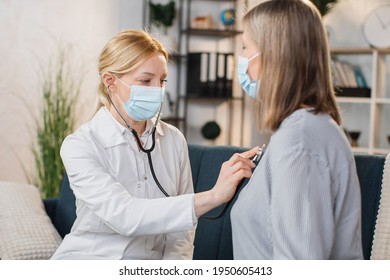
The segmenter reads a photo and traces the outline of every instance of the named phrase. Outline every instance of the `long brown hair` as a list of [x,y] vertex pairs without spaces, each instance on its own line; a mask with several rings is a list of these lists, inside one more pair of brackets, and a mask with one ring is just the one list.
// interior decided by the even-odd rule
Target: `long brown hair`
[[324,112],[329,114],[340,126],[341,116],[336,103],[331,73],[330,56],[326,32],[319,12],[310,1],[296,0],[272,0],[260,4],[248,12],[244,17],[243,24],[250,37],[258,46],[261,53],[260,59],[261,61],[260,88],[255,101],[255,116],[256,126],[261,130],[275,131],[280,125],[282,121],[296,110],[303,106],[313,108],[314,113]]
[[[148,60],[155,52],[163,54],[168,62],[168,56],[167,52],[162,44],[148,33],[141,30],[126,30],[119,33],[110,40],[103,49],[100,55],[98,67],[99,73],[101,76],[106,72],[114,73],[119,77],[122,75],[135,69]],[[105,86],[101,79],[98,91],[98,102],[95,113],[103,106],[110,107],[110,104]]]

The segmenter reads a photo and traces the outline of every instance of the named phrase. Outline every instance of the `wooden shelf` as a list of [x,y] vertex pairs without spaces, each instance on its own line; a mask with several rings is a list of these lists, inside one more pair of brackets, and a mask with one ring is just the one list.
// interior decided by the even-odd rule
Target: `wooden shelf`
[[242,100],[244,99],[243,95],[242,97],[231,96],[233,97],[222,97],[206,96],[202,96],[189,95],[185,96],[180,96],[181,99],[185,99],[185,98],[193,100],[209,100],[207,101],[214,100],[219,101],[236,100]]
[[369,153],[369,148],[365,147],[353,147],[351,148],[353,153]]
[[232,30],[209,29],[186,29],[188,30],[183,30],[182,32],[188,35],[206,36],[215,37],[220,37],[220,38],[224,37],[228,37],[237,35],[242,33],[242,31]]
[[166,118],[162,118],[161,120],[168,123],[177,122],[184,122],[185,120],[184,118],[180,117],[168,117]]
[[386,155],[390,153],[390,149],[383,149],[375,148],[373,151],[374,154],[382,154]]
[[370,98],[356,97],[337,97],[336,95],[336,98],[337,102],[342,103],[354,103],[369,104],[371,103],[371,99]]
[[376,98],[374,99],[376,104],[390,105],[390,98]]
[[379,53],[390,54],[390,48],[383,49],[373,48],[332,48],[331,50],[331,54],[334,55],[360,55],[365,54],[369,55],[373,54],[374,51],[377,51]]
[[234,2],[232,3],[239,1],[237,0],[191,0],[192,2],[196,2],[196,1],[200,2],[200,1],[215,2]]

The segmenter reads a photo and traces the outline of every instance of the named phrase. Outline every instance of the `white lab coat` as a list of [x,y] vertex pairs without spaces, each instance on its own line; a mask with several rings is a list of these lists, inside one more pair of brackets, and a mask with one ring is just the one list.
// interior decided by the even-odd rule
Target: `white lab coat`
[[[104,106],[91,120],[65,139],[61,148],[61,155],[69,178],[70,184],[76,198],[76,211],[77,217],[71,231],[65,238],[51,259],[192,259],[194,234],[197,221],[194,210],[193,186],[187,146],[184,136],[174,127],[162,122],[157,125],[155,147],[151,155],[156,175],[160,183],[171,197],[166,198],[154,181],[148,163],[147,155],[139,150],[135,140],[130,131],[116,121]],[[148,133],[152,126],[152,122],[148,120],[146,132],[141,138],[147,148],[152,145],[152,138]]]

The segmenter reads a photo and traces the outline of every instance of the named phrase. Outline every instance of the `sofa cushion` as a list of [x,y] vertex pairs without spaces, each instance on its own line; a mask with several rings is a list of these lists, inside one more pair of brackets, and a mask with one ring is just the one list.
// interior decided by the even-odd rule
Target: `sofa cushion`
[[372,247],[371,254],[371,260],[390,260],[390,152],[386,158],[383,174],[382,185],[380,197],[380,203],[377,217],[375,225],[375,230]]
[[[230,207],[224,216],[217,220],[205,220],[199,219],[194,242],[194,259],[233,259],[233,255],[231,235],[230,212]],[[213,187],[217,180],[222,163],[228,160],[234,153],[248,150],[243,148],[231,146],[215,146],[211,147],[207,146],[189,145],[189,154],[195,193],[208,190]],[[206,214],[206,216],[214,216],[219,214],[222,210],[224,206],[220,206]]]
[[61,186],[60,195],[58,199],[55,213],[54,224],[58,231],[61,236],[63,237],[70,232],[72,226],[76,218],[76,214],[75,197],[70,187],[68,178],[65,172],[63,181]]
[[45,211],[39,190],[34,186],[27,184],[8,182],[0,182],[0,259],[21,259],[25,260],[36,259],[49,259],[61,242],[61,238],[51,222]]

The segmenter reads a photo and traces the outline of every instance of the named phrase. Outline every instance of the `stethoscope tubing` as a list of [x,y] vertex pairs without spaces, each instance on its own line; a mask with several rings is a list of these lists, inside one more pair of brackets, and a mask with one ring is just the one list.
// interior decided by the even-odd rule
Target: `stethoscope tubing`
[[166,197],[170,197],[170,196],[162,186],[157,178],[156,173],[155,175],[154,167],[152,162],[151,153],[154,150],[155,146],[155,138],[156,128],[158,121],[159,121],[162,107],[162,103],[155,123],[153,128],[152,129],[152,144],[150,148],[146,149],[143,146],[141,142],[138,134],[128,123],[119,111],[111,99],[108,87],[107,86],[107,90],[108,96],[112,105],[121,118],[124,122],[127,127],[132,133],[134,137],[135,138],[139,149],[143,152],[147,154],[149,166],[151,171],[152,176],[156,184],[160,190]]

